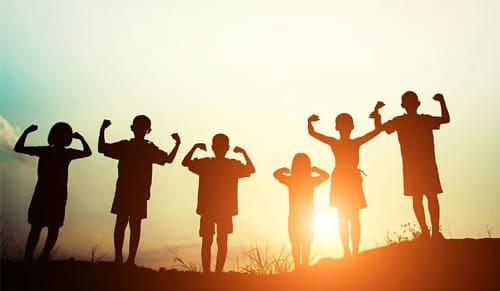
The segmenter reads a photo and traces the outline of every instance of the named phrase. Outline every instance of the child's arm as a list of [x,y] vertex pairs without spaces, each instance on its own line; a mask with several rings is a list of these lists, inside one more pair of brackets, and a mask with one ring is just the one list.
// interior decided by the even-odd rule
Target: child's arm
[[450,118],[448,110],[443,95],[439,93],[438,93],[434,95],[433,99],[439,102],[440,103],[441,111],[441,123],[443,124],[448,123],[450,122]]
[[99,138],[98,143],[98,152],[101,153],[105,153],[109,144],[108,145],[105,141],[105,129],[111,125],[111,121],[106,119],[104,120],[103,121],[100,130]]
[[245,166],[248,171],[250,174],[255,173],[255,168],[252,162],[244,149],[240,147],[236,146],[233,151],[236,153],[240,153],[243,154],[245,161]]
[[273,175],[279,182],[283,183],[283,180],[287,177],[289,177],[290,169],[286,168],[287,167],[283,167],[278,169],[273,173]]
[[75,149],[75,154],[73,157],[73,159],[75,159],[87,157],[91,155],[92,154],[91,149],[88,144],[82,136],[77,132],[76,132],[74,133],[73,134],[73,138],[80,140],[80,143],[81,141],[83,147],[83,151],[76,151]]
[[318,115],[314,115],[316,114],[312,115],[308,118],[308,133],[313,137],[327,144],[331,144],[332,141],[335,140],[333,137],[330,137],[319,133],[315,131],[314,126],[313,128],[312,122],[318,121],[319,119]]
[[329,178],[329,174],[325,171],[315,166],[310,169],[317,174],[318,174],[318,176],[314,178],[318,180],[318,184],[319,184],[325,181]]
[[171,152],[166,156],[165,162],[170,164],[171,163],[172,163],[178,151],[181,141],[179,136],[177,133],[173,133],[171,136],[175,141],[175,145]]
[[363,144],[367,142],[378,135],[382,130],[381,116],[379,112],[379,109],[386,105],[382,101],[378,101],[374,108],[374,110],[370,113],[369,118],[372,118],[374,121],[374,130],[356,139],[360,144]]
[[182,162],[182,165],[189,168],[191,166],[192,162],[192,157],[196,149],[200,149],[204,151],[206,151],[206,145],[203,143],[198,143],[194,145],[188,153],[187,153]]
[[19,153],[30,154],[31,154],[30,147],[26,147],[25,144],[26,138],[28,134],[37,130],[39,126],[35,125],[30,125],[21,135],[15,145],[14,150],[15,151]]

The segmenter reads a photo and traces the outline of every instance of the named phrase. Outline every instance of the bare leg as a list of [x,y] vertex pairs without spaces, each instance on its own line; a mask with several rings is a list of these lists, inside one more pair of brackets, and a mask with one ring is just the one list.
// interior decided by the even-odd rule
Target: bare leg
[[129,223],[130,228],[129,249],[129,253],[127,261],[127,264],[134,265],[135,263],[135,259],[139,243],[141,231],[141,219],[139,218],[130,218]]
[[39,260],[43,261],[47,261],[52,250],[57,240],[59,232],[59,227],[48,227],[48,232],[46,240],[41,255],[40,254]]
[[292,243],[291,247],[292,249],[292,255],[294,263],[295,269],[296,271],[300,266],[300,244],[296,243]]
[[430,215],[431,221],[432,232],[433,236],[435,235],[439,236],[440,230],[439,232],[440,220],[440,208],[438,199],[437,194],[433,194],[435,195],[427,195],[428,203],[428,207]]
[[302,265],[304,266],[308,266],[309,264],[310,249],[310,245],[309,243],[305,243],[303,244],[302,245]]
[[128,221],[128,217],[126,216],[121,215],[117,215],[116,220],[114,232],[114,238],[115,258],[115,262],[121,264],[123,261],[123,257],[122,253],[124,237],[125,229],[127,225]]
[[32,225],[29,232],[25,249],[25,261],[28,262],[32,262],[33,258],[33,254],[39,239],[42,228],[43,227]]
[[421,238],[428,238],[429,236],[429,232],[427,228],[424,210],[423,203],[423,195],[421,194],[416,194],[414,195],[413,196],[413,207],[415,215],[420,226],[422,232],[421,236],[423,237]]
[[359,251],[359,246],[361,230],[359,215],[359,211],[355,210],[351,213],[350,218],[351,233],[352,249],[352,253],[356,255]]
[[227,246],[228,238],[227,234],[217,234],[217,243],[218,249],[216,261],[216,265],[215,272],[222,272],[225,262],[227,255]]
[[203,272],[210,272],[211,260],[211,246],[213,242],[213,236],[205,236],[203,237],[202,238],[202,243],[201,252],[202,264]]
[[339,231],[341,240],[344,251],[344,257],[349,257],[351,254],[349,244],[349,231],[348,227],[347,214],[343,211],[338,210]]

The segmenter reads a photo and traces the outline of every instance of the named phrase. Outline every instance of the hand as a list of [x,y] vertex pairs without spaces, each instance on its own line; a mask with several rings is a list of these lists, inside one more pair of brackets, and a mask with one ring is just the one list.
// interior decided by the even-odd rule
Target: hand
[[435,100],[439,102],[443,102],[444,100],[444,96],[440,93],[438,93],[433,96],[433,100]]
[[308,118],[308,122],[312,122],[320,120],[318,115],[314,114],[312,115]]
[[206,151],[206,145],[203,143],[198,143],[194,145],[194,147],[200,149],[204,151]]
[[111,125],[111,121],[106,119],[104,119],[101,125],[101,129],[104,129],[110,126]]
[[234,153],[244,153],[245,151],[244,149],[238,146],[236,146],[233,150]]
[[381,108],[385,106],[385,103],[381,101],[378,101],[374,108],[374,110],[370,113],[369,118],[374,118],[372,119],[380,118],[382,118],[381,117],[378,111]]
[[279,170],[281,170],[283,174],[290,174],[291,170],[288,168],[284,167]]
[[34,125],[30,125],[25,131],[27,133],[36,131],[38,128],[38,126],[33,124]]
[[170,135],[172,136],[171,137],[175,140],[177,144],[180,144],[181,140],[180,139],[180,135],[179,137],[178,133],[174,133]]
[[81,140],[83,139],[83,136],[77,132],[74,132],[72,136],[73,136],[73,138]]

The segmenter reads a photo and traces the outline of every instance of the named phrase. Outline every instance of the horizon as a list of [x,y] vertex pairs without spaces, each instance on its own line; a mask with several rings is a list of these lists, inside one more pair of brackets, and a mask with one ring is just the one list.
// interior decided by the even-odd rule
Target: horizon
[[[110,213],[117,175],[116,162],[97,153],[97,139],[102,119],[110,119],[112,124],[107,131],[107,142],[131,138],[130,125],[135,114],[146,114],[152,119],[152,132],[146,137],[168,153],[175,143],[169,135],[177,131],[181,139],[180,149],[173,163],[153,168],[152,196],[148,204],[148,218],[144,220],[136,264],[157,268],[173,262],[172,250],[191,261],[199,262],[198,217],[195,213],[198,178],[179,164],[193,144],[203,142],[209,145],[214,134],[222,131],[229,136],[231,148],[238,146],[246,149],[256,168],[256,174],[239,182],[239,215],[234,217],[234,233],[229,236],[229,255],[225,269],[254,243],[277,251],[283,246],[290,249],[287,230],[288,190],[272,177],[273,170],[290,166],[295,152],[308,153],[312,163],[330,173],[335,164],[330,148],[307,135],[307,117],[316,113],[321,118],[315,125],[319,133],[339,137],[333,126],[335,116],[343,112],[351,113],[354,121],[353,137],[361,136],[373,128],[373,121],[367,117],[378,100],[387,103],[380,111],[384,121],[405,112],[400,106],[402,93],[415,90],[421,102],[419,113],[439,115],[439,105],[431,96],[442,92],[450,110],[451,122],[434,131],[436,158],[444,194],[440,195],[442,232],[449,238],[500,236],[500,187],[496,181],[500,169],[498,132],[500,100],[500,38],[498,34],[500,5],[497,1],[460,1],[402,3],[387,0],[382,3],[340,1],[297,3],[277,0],[236,3],[221,0],[211,4],[192,1],[150,2],[146,4],[127,2],[120,6],[94,1],[68,3],[19,1],[1,4],[0,95],[1,222],[23,250],[29,227],[26,216],[36,181],[37,158],[12,153],[12,147],[23,130],[33,123],[40,128],[28,136],[26,145],[45,145],[49,129],[56,121],[65,121],[85,137],[93,152],[92,156],[72,162],[69,170],[68,197],[65,222],[57,243],[61,255],[87,259],[93,247],[112,256],[114,215]],[[396,135],[381,134],[361,148],[359,168],[366,172],[363,185],[368,207],[360,211],[362,230],[361,251],[382,245],[387,231],[399,231],[402,223],[417,223],[411,208],[411,199],[403,196],[401,156]],[[329,184],[329,180],[315,189],[316,237],[311,249],[316,259],[342,256],[342,250],[337,228],[336,211],[328,206]],[[82,148],[76,140],[70,147]],[[230,150],[228,157],[240,158]],[[128,249],[128,230],[124,251]]]

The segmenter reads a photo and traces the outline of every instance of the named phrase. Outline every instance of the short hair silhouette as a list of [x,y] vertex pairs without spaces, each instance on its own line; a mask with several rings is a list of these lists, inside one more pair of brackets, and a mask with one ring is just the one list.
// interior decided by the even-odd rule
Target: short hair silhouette
[[351,115],[347,113],[342,113],[338,115],[337,116],[335,120],[336,126],[335,126],[338,131],[346,131],[351,130],[354,128],[354,124],[353,119]]
[[310,175],[311,165],[310,159],[308,155],[304,153],[297,153],[294,157],[292,161],[292,165],[291,170],[292,175],[303,175],[306,173]]
[[53,145],[55,145],[67,147],[71,144],[73,136],[73,132],[71,126],[68,124],[64,122],[56,122],[52,127],[49,132],[47,140],[48,140],[49,145],[55,146]]

